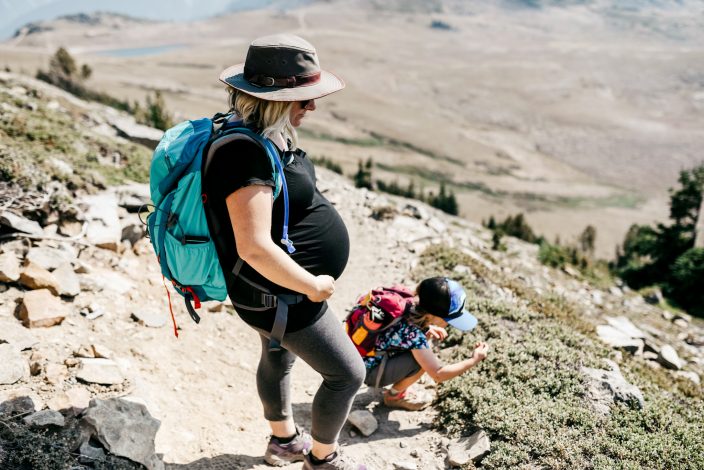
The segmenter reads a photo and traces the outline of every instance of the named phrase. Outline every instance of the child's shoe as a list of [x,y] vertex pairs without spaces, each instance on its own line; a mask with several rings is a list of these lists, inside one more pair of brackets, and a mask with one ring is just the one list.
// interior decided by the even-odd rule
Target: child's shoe
[[312,447],[312,438],[310,434],[296,428],[296,436],[290,442],[283,444],[276,436],[271,436],[265,454],[264,458],[267,463],[274,466],[283,466],[293,462],[304,460],[304,455],[308,453]]
[[305,458],[302,470],[372,470],[371,468],[363,464],[354,463],[345,456],[341,454],[340,449],[329,456],[322,463],[313,463],[313,458],[311,453],[308,453]]
[[410,411],[418,411],[427,407],[431,401],[414,393],[408,389],[397,394],[393,394],[388,390],[384,390],[384,403],[387,407],[403,409]]

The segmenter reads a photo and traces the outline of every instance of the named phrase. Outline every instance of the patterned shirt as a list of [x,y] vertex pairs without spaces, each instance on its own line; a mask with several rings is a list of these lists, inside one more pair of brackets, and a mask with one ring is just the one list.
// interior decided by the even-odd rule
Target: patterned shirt
[[[393,350],[388,353],[390,357],[396,354],[415,349],[429,349],[430,346],[424,332],[417,326],[403,319],[395,325],[380,334],[376,339],[376,351]],[[372,369],[381,363],[382,355],[363,358],[367,369]]]

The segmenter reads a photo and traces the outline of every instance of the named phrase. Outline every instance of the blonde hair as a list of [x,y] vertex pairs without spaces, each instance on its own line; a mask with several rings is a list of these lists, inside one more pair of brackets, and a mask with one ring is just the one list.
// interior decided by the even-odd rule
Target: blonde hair
[[230,112],[235,112],[245,125],[251,125],[257,128],[262,136],[269,138],[271,135],[279,134],[283,135],[284,139],[292,141],[290,150],[296,149],[298,141],[297,138],[297,133],[290,121],[290,112],[294,102],[276,101],[269,101],[258,98],[232,88],[228,88]]

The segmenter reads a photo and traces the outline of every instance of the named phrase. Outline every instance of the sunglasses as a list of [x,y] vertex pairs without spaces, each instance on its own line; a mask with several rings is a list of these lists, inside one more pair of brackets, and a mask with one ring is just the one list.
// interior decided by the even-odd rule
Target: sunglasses
[[304,100],[299,102],[302,109],[304,109],[308,107],[313,100],[311,99],[307,100]]

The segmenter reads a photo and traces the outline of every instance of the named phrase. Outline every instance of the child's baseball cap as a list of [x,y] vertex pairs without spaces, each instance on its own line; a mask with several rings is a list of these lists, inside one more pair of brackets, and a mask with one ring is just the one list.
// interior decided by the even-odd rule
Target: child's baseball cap
[[465,291],[459,283],[451,279],[444,277],[435,277],[423,280],[419,285],[417,291],[419,299],[419,306],[424,310],[430,313],[441,317],[452,326],[462,331],[468,331],[473,329],[477,326],[478,322],[477,318],[465,309],[466,295]]

